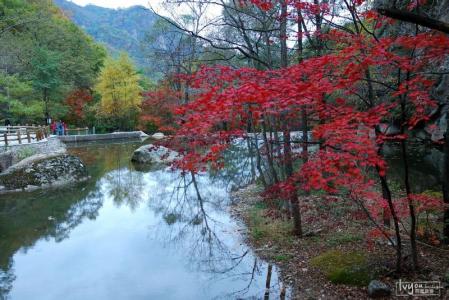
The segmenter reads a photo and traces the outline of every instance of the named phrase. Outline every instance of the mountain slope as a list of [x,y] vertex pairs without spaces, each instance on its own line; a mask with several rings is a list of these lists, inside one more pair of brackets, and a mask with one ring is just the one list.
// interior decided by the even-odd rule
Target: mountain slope
[[70,18],[79,26],[81,27],[96,40],[106,45],[113,55],[120,51],[126,51],[140,68],[148,75],[151,73],[151,62],[145,54],[144,49],[144,43],[145,37],[159,18],[149,10],[142,6],[135,6],[124,9],[112,9],[100,7],[94,5],[80,6],[72,2],[65,0],[54,0],[55,4],[59,6],[64,12]]

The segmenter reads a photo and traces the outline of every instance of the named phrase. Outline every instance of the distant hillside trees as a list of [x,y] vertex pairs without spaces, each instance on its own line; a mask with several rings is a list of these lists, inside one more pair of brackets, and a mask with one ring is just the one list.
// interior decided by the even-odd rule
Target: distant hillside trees
[[44,124],[46,117],[59,118],[65,118],[70,109],[64,100],[68,95],[79,89],[92,90],[106,55],[105,49],[96,43],[79,28],[68,19],[52,2],[41,0],[10,0],[0,2],[0,120],[8,118],[15,124],[36,123]]

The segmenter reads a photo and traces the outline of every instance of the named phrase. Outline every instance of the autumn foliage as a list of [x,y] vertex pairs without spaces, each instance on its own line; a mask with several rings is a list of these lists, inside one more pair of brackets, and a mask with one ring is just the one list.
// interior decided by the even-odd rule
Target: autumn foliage
[[170,133],[174,131],[174,126],[173,128],[174,120],[173,111],[179,103],[180,93],[175,91],[166,84],[162,84],[159,88],[153,91],[148,91],[143,94],[143,100],[141,106],[141,112],[139,118],[139,128],[145,131],[159,131],[167,133]]
[[69,106],[69,114],[67,117],[67,121],[71,124],[81,124],[85,117],[85,106],[92,102],[93,99],[92,94],[90,91],[83,89],[78,89],[69,94],[64,102]]
[[[237,138],[250,140],[265,159],[275,161],[279,166],[286,163],[282,148],[283,138],[274,139],[271,131],[265,132],[268,123],[272,125],[279,123],[278,129],[288,122],[292,131],[299,131],[302,126],[300,116],[306,112],[313,139],[309,141],[300,140],[292,141],[292,160],[304,162],[290,176],[277,178],[273,168],[268,190],[276,193],[277,197],[287,198],[293,192],[319,190],[332,195],[342,195],[354,201],[375,225],[370,236],[391,238],[394,234],[392,229],[382,225],[382,218],[394,216],[396,223],[427,211],[444,209],[442,200],[436,197],[418,195],[407,188],[405,197],[394,199],[382,192],[380,182],[388,176],[388,167],[382,152],[383,144],[393,142],[402,145],[404,159],[406,159],[406,142],[409,138],[408,132],[418,126],[428,125],[437,104],[431,93],[436,78],[428,69],[443,62],[449,52],[449,38],[445,35],[431,31],[404,36],[392,36],[378,37],[370,34],[350,33],[339,30],[332,30],[326,33],[316,32],[319,38],[334,46],[334,51],[304,60],[287,68],[275,70],[259,70],[251,68],[234,68],[227,66],[204,67],[188,79],[190,86],[196,90],[196,99],[175,109],[179,127],[170,144],[183,154],[183,159],[175,166],[187,172],[200,172],[209,166],[222,167],[222,152]],[[319,6],[299,1],[288,1],[288,4],[301,8],[305,16],[326,13],[328,7],[324,5]],[[393,21],[377,15],[374,11],[365,11],[358,16],[376,29],[386,25]],[[263,10],[269,10],[274,6],[274,1],[252,0],[241,5],[257,5]],[[400,132],[391,135],[382,127],[392,121],[399,123]],[[304,158],[306,147],[315,147]],[[255,137],[256,132],[262,132],[259,143]],[[355,6],[361,6],[364,1],[353,1]],[[412,221],[412,234],[417,231]],[[147,117],[152,120],[159,121],[157,117]],[[401,239],[397,228],[396,238]],[[265,142],[262,135],[269,135]]]

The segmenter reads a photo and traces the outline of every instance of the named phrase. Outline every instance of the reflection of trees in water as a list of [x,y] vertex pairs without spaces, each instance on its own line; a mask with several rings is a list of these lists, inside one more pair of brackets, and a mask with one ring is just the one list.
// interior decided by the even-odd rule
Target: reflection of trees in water
[[85,218],[92,220],[96,219],[99,210],[103,204],[103,195],[101,191],[97,189],[91,192],[81,201],[74,203],[67,212],[63,221],[61,222],[55,221],[54,233],[50,235],[54,236],[56,242],[60,242],[65,239],[69,237],[70,231],[82,223]]
[[[8,267],[4,270],[3,271],[0,267],[0,300],[7,299],[7,297],[12,288],[13,283],[15,279],[14,271],[11,266],[6,266]],[[12,263],[13,262],[9,263],[12,264]]]
[[150,199],[149,206],[158,214],[162,215],[166,225],[157,228],[166,242],[184,252],[188,252],[189,261],[185,262],[194,268],[210,274],[210,279],[218,282],[230,278],[248,283],[239,290],[231,292],[222,298],[238,298],[245,297],[259,277],[269,273],[266,264],[253,256],[252,252],[239,245],[233,236],[236,232],[225,232],[233,229],[226,211],[229,200],[227,190],[230,181],[233,186],[240,186],[253,179],[251,172],[247,172],[250,162],[243,148],[230,149],[227,168],[213,176],[187,174],[183,176],[176,172],[161,170],[145,173],[132,171],[125,168],[130,161],[126,158],[128,146],[124,148],[118,145],[110,149],[89,149],[86,153],[94,164],[89,167],[94,179],[74,189],[66,189],[35,193],[28,196],[20,194],[19,199],[11,199],[0,203],[0,232],[2,236],[0,243],[0,299],[6,298],[15,278],[12,257],[17,250],[30,248],[40,239],[54,238],[58,242],[68,238],[71,231],[85,219],[95,219],[106,197],[111,197],[117,206],[128,205],[132,210],[137,209],[142,200]]
[[103,203],[103,196],[96,182],[76,186],[76,188],[41,191],[34,193],[29,193],[11,196],[3,200],[7,203],[0,208],[0,230],[2,237],[0,244],[0,299],[6,298],[15,278],[13,270],[13,256],[19,249],[25,252],[34,246],[38,240],[54,238],[57,243],[69,237],[71,230],[78,226],[85,218],[94,219],[98,216],[98,212]]
[[122,142],[106,143],[107,142],[96,143],[80,144],[78,147],[74,146],[68,148],[69,153],[73,154],[81,158],[81,159],[88,167],[89,173],[94,179],[98,179],[107,173],[118,169],[130,167],[131,166],[130,159],[133,151],[141,145],[141,141],[120,141]]
[[[212,181],[208,175],[189,174],[176,176],[164,176],[162,172],[157,177],[162,188],[151,198],[150,205],[155,212],[162,215],[167,226],[158,226],[158,232],[161,236],[170,246],[188,253],[189,260],[188,265],[202,272],[209,273],[211,281],[240,280],[248,284],[239,290],[230,292],[222,297],[240,298],[248,293],[255,282],[256,276],[261,276],[266,264],[254,257],[249,249],[245,249],[231,236],[239,233],[228,231],[234,229],[228,225],[230,221],[225,213],[229,200],[225,183],[216,180]],[[273,288],[273,284],[269,281],[268,285]]]
[[211,172],[211,177],[218,178],[223,182],[230,185],[231,190],[237,189],[248,185],[249,184],[254,182],[256,178],[255,161],[254,154],[251,147],[248,147],[245,139],[236,139],[230,147],[226,150],[224,154],[225,168],[220,170]]
[[133,211],[138,208],[139,205],[143,199],[143,195],[142,192],[144,188],[143,173],[138,172],[134,172],[127,169],[121,169],[108,173],[104,178],[106,185],[105,189],[108,191],[108,196],[112,198],[114,203],[119,207],[123,205],[127,205]]
[[[69,152],[81,157],[88,167],[92,179],[87,182],[71,187],[10,195],[3,195],[0,204],[0,300],[6,299],[15,278],[12,258],[19,249],[25,252],[34,246],[38,240],[54,238],[57,243],[69,237],[71,231],[86,219],[95,219],[98,215],[98,211],[102,207],[104,199],[102,185],[104,181],[96,181],[107,172],[129,165],[129,158],[137,144],[131,143],[129,144],[93,145],[77,148],[70,148]],[[117,196],[116,198],[123,198],[131,206],[136,203],[133,199],[137,199],[138,189],[142,184],[142,178],[132,173],[132,178],[121,176],[122,183],[114,193],[118,195],[123,195],[127,197]],[[132,191],[131,187],[137,187]],[[126,192],[125,187],[129,187]]]

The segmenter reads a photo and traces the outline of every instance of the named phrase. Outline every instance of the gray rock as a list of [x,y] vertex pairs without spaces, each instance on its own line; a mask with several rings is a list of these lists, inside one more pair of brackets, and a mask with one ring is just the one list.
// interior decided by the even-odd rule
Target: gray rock
[[368,293],[369,297],[373,298],[386,297],[390,295],[391,293],[391,288],[387,284],[377,280],[373,280],[369,283],[368,288]]
[[11,166],[12,166],[14,158],[13,153],[10,151],[4,153],[0,153],[0,173],[1,173],[7,169]]
[[169,149],[165,147],[149,144],[141,147],[135,150],[131,160],[134,162],[144,164],[169,164],[173,162],[178,158],[179,154],[175,151]]
[[165,138],[165,137],[164,133],[158,132],[156,133],[151,136],[153,139],[160,140]]
[[39,155],[34,156],[22,161],[18,164],[11,167],[0,175],[0,192],[28,191],[40,188],[45,188],[55,186],[60,186],[85,180],[89,177],[85,166],[79,158],[71,155],[63,154],[53,154],[55,155],[43,157]]

